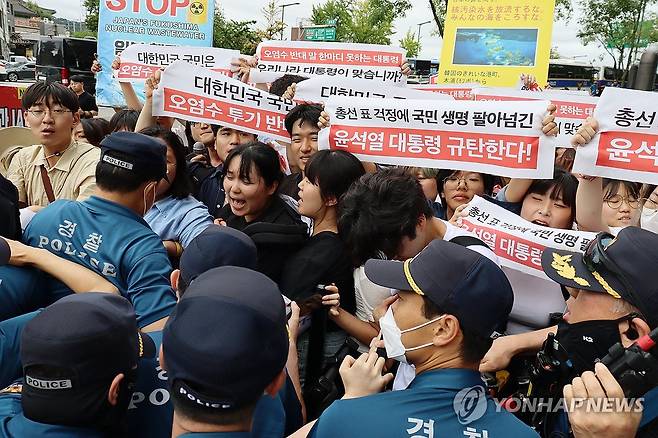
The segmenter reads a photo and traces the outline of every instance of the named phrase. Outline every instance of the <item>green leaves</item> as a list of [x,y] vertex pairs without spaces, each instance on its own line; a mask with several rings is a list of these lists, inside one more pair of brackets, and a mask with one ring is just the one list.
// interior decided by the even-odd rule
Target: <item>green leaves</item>
[[413,31],[409,29],[402,40],[400,40],[400,46],[406,50],[406,58],[416,58],[421,50],[421,45]]

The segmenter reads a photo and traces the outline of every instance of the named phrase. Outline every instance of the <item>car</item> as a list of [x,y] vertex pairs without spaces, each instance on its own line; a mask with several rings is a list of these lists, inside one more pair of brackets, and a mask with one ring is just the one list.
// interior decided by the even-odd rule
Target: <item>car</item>
[[21,79],[35,79],[35,71],[36,65],[33,63],[17,62],[15,63],[9,63],[6,68],[6,76],[5,80],[7,80],[11,82],[15,82]]
[[68,87],[71,76],[78,75],[83,76],[84,80],[85,90],[92,94],[95,94],[95,78],[91,68],[97,52],[97,40],[64,37],[42,36],[39,41],[36,66],[36,79],[62,83]]
[[10,55],[9,63],[27,63],[31,61],[25,56],[14,55]]

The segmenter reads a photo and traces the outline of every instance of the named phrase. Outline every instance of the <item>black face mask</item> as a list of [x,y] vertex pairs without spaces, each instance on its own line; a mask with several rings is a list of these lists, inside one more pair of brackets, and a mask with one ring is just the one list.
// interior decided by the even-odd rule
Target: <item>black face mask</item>
[[570,324],[563,320],[558,325],[556,337],[560,345],[567,353],[570,359],[573,364],[575,373],[579,375],[586,371],[593,371],[596,360],[605,357],[611,347],[621,341],[619,330],[619,323],[635,316],[636,315],[628,315],[615,320],[593,320]]

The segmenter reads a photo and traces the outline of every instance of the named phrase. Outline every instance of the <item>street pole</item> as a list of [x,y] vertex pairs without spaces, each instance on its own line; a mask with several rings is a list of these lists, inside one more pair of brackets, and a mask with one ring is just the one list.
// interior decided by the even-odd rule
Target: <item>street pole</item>
[[283,40],[284,31],[285,25],[284,16],[285,12],[285,8],[289,6],[300,5],[300,3],[299,2],[296,2],[292,3],[284,4],[280,6],[282,10],[282,18],[281,20],[282,24],[282,28],[280,34],[280,40]]
[[421,36],[421,29],[423,25],[431,23],[431,21],[424,21],[426,22],[419,23],[418,26],[418,37],[417,39],[419,44],[420,44]]

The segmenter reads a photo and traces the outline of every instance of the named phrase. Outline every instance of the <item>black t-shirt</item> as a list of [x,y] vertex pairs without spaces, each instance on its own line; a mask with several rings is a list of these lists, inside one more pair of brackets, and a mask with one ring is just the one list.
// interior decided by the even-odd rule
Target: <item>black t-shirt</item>
[[242,231],[254,240],[258,253],[258,263],[257,270],[263,273],[278,283],[285,263],[292,255],[300,249],[308,237],[308,227],[303,223],[299,214],[277,195],[274,195],[271,203],[259,217],[251,222],[246,222],[245,218],[233,214],[228,203],[217,213],[216,217],[224,219],[229,227]]
[[[350,258],[344,243],[336,233],[325,231],[311,237],[299,251],[287,260],[279,283],[282,293],[292,300],[299,301],[314,295],[318,284],[327,285],[335,283],[339,290],[341,307],[354,315],[356,308],[353,274],[353,270],[350,262]],[[327,325],[328,332],[338,330],[337,326],[331,320]]]
[[98,111],[98,108],[94,96],[85,91],[78,96],[79,103],[81,111]]
[[11,182],[0,174],[0,236],[16,240],[20,240],[22,232],[21,231],[19,207],[18,206],[18,190]]

